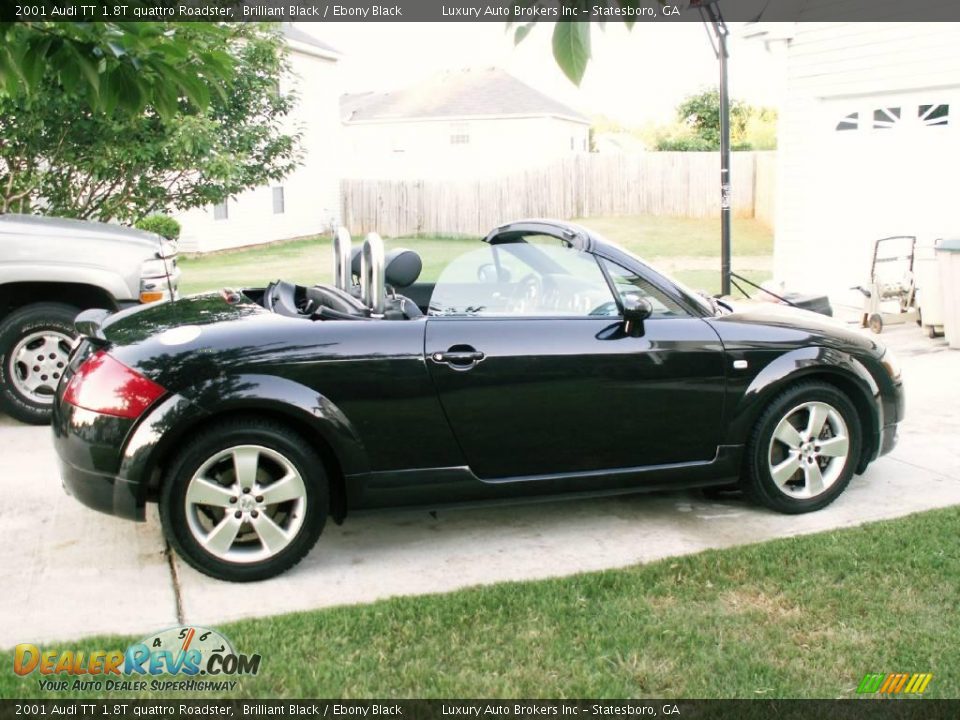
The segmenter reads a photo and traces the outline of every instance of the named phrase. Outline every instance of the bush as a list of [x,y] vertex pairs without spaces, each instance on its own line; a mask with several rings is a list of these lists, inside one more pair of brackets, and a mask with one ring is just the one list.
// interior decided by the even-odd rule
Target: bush
[[135,223],[135,227],[142,230],[155,233],[169,240],[176,240],[180,237],[181,227],[179,222],[173,218],[166,215],[158,214],[153,214],[140,219]]

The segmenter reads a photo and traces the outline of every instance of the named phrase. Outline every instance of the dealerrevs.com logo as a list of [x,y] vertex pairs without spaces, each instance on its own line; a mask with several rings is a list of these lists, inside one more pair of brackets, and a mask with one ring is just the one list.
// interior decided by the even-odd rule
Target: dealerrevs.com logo
[[41,689],[51,691],[161,691],[165,690],[190,691],[232,691],[239,682],[233,677],[258,674],[262,656],[237,653],[228,639],[217,631],[201,627],[185,626],[171,628],[151,635],[125,649],[87,651],[66,649],[46,649],[27,643],[17,645],[14,654],[14,672],[21,677],[37,673]]

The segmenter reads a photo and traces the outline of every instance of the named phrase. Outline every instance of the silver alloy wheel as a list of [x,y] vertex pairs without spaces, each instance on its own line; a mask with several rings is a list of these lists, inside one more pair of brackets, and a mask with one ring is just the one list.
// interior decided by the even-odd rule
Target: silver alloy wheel
[[32,402],[39,404],[52,404],[57,385],[67,365],[73,339],[64,333],[51,330],[42,330],[24,336],[13,348],[9,357],[9,375],[17,392]]
[[238,445],[219,452],[203,463],[188,483],[184,501],[188,526],[195,540],[211,555],[230,562],[251,563],[266,560],[278,554],[292,542],[302,527],[307,509],[306,486],[300,474],[289,460],[277,451],[259,445]]
[[848,460],[849,452],[849,432],[841,413],[834,407],[824,402],[816,401],[801,404],[787,412],[776,427],[771,438],[768,454],[769,470],[775,484],[788,497],[799,499],[812,499],[827,491],[841,476]]

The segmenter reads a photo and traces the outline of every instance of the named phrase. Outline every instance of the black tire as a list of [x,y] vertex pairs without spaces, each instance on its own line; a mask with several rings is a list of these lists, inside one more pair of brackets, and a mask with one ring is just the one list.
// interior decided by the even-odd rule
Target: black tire
[[[22,392],[15,384],[13,373],[19,372],[13,354],[18,344],[25,338],[37,332],[48,331],[64,335],[72,339],[76,337],[74,321],[81,309],[63,303],[41,302],[20,308],[8,315],[0,324],[0,408],[14,418],[23,422],[40,425],[49,424],[53,405],[53,394],[43,395],[43,402]],[[57,379],[50,376],[54,388]],[[66,355],[61,362],[66,362]],[[61,361],[58,354],[57,362]]]
[[[163,481],[159,505],[162,526],[168,542],[185,561],[200,572],[219,579],[236,582],[264,580],[280,574],[297,564],[315,545],[324,527],[329,508],[329,487],[323,461],[303,437],[280,423],[251,416],[243,416],[224,421],[202,432],[176,455]],[[185,505],[187,488],[194,475],[209,459],[226,450],[241,445],[258,445],[277,453],[293,465],[302,479],[305,488],[306,508],[299,530],[283,549],[266,559],[249,562],[233,562],[218,557],[204,548],[191,531]],[[251,533],[253,526],[244,525]]]
[[[810,381],[797,384],[788,388],[772,400],[759,419],[750,438],[746,451],[745,472],[741,482],[745,493],[751,500],[777,511],[788,514],[799,514],[818,510],[830,504],[842,493],[849,483],[859,462],[862,445],[862,433],[860,420],[856,409],[848,397],[836,387],[822,382]],[[810,402],[826,403],[838,412],[846,426],[848,441],[848,450],[839,475],[822,493],[810,498],[793,497],[778,487],[772,476],[770,460],[772,438],[780,421],[800,405]]]

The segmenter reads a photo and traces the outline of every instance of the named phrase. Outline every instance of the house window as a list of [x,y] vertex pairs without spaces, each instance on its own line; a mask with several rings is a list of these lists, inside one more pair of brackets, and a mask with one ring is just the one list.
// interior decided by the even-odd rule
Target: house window
[[283,214],[285,211],[285,202],[284,189],[282,186],[272,187],[272,194],[273,214]]
[[467,123],[451,123],[449,141],[451,145],[465,145],[470,143],[469,127]]
[[859,126],[859,112],[854,112],[843,118],[837,125],[835,129],[837,131],[857,130]]
[[227,220],[229,216],[228,207],[228,201],[224,199],[224,201],[213,206],[214,220]]
[[889,129],[893,128],[900,122],[901,114],[901,107],[888,107],[874,110],[873,119],[873,129]]
[[946,126],[949,122],[949,105],[945,104],[926,104],[918,106],[918,118],[924,125],[929,127],[940,126]]

